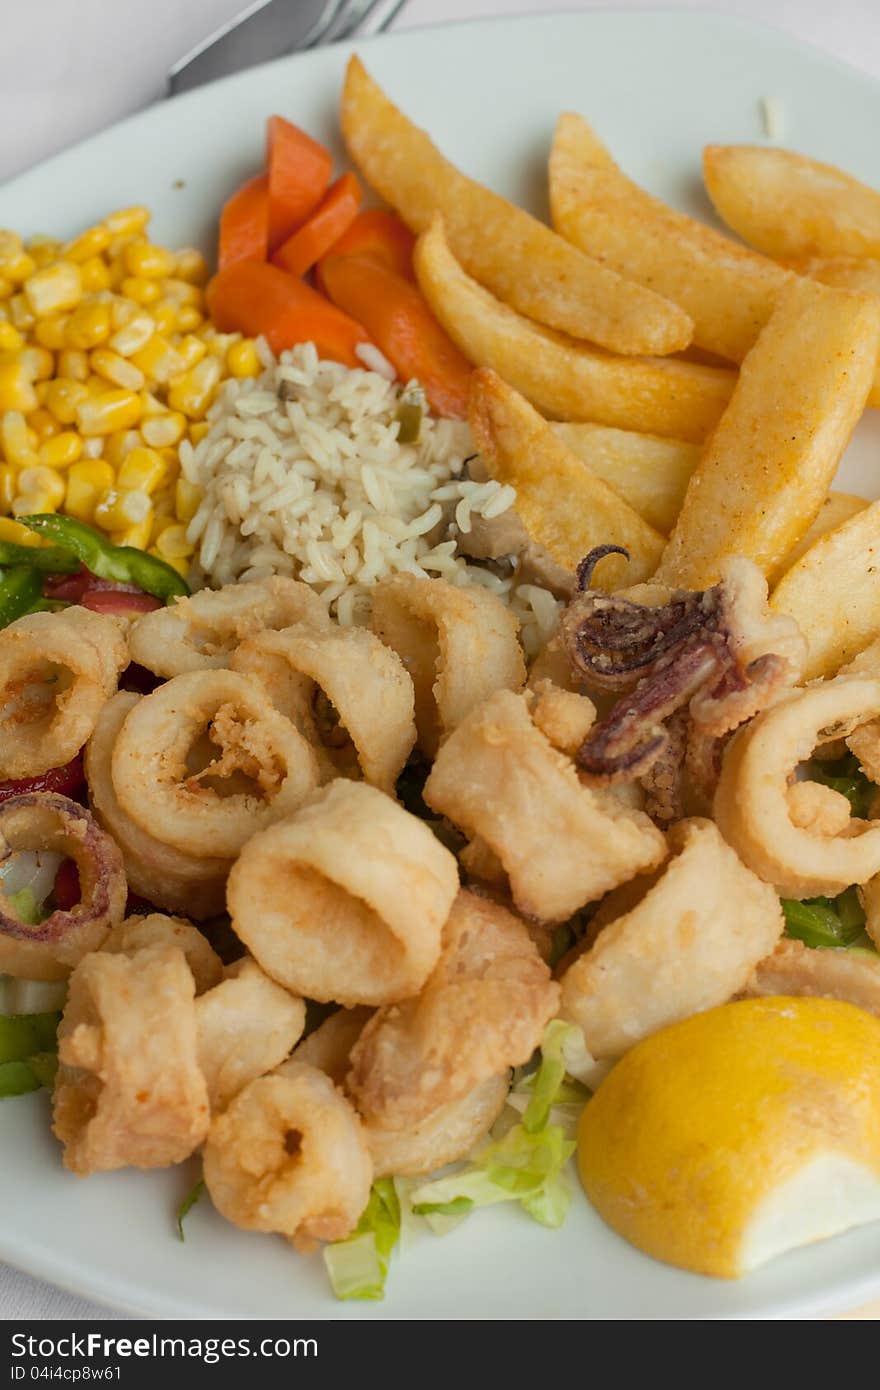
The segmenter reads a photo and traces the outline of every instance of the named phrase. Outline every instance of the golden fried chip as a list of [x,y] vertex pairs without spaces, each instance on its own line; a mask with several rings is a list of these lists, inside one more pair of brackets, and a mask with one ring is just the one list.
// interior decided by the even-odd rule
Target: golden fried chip
[[604,481],[650,525],[667,536],[674,525],[682,504],[689,479],[699,459],[699,446],[683,441],[587,423],[555,423],[552,428],[570,452],[580,458],[590,471]]
[[830,492],[812,524],[787,555],[780,575],[785,574],[823,537],[834,531],[846,521],[869,506],[867,500],[856,495],[840,492]]

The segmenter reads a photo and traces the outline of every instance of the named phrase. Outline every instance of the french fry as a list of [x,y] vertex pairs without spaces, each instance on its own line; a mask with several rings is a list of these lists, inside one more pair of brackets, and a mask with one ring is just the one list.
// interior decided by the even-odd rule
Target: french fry
[[665,358],[639,359],[615,357],[542,326],[516,313],[468,276],[450,252],[439,216],[417,242],[414,261],[419,284],[433,311],[457,346],[477,366],[492,367],[544,414],[558,419],[581,420],[699,443],[714,428],[732,392],[735,379],[733,372]]
[[558,119],[549,164],[550,204],[553,226],[568,240],[588,254],[680,305],[694,320],[694,343],[732,361],[740,362],[771,315],[775,299],[791,273],[770,260],[740,246],[721,233],[669,207],[637,186],[623,173],[585,119],[568,112]]
[[873,502],[815,543],[784,576],[771,596],[771,608],[795,618],[808,641],[808,656],[805,679],[830,676],[880,635],[880,502]]
[[846,521],[865,509],[869,504],[866,499],[852,494],[832,491],[826,499],[812,524],[786,556],[780,571],[781,576],[779,583],[788,572],[820,539],[834,531]]
[[605,542],[624,546],[629,552],[629,562],[620,556],[609,556],[597,565],[598,587],[608,588],[641,582],[654,572],[662,550],[663,538],[598,477],[585,468],[528,402],[491,370],[481,368],[472,377],[470,420],[473,435],[492,477],[517,489],[516,509],[529,535],[566,569],[573,572],[587,551]]
[[443,214],[453,252],[472,276],[501,298],[534,319],[614,351],[630,354],[675,352],[687,346],[692,336],[692,322],[683,310],[583,254],[530,215],[462,174],[437,150],[430,138],[397,109],[370,76],[356,56],[348,63],[341,103],[341,124],[348,151],[370,185],[393,206],[414,232],[423,232],[437,210]]
[[691,443],[586,423],[558,423],[553,425],[554,433],[593,473],[604,481],[656,530],[666,536],[672,529],[681,507],[689,479],[699,459],[699,447]]
[[880,256],[880,193],[834,166],[782,149],[759,146],[706,146],[703,159],[705,185],[716,210],[724,222],[753,247],[778,260],[802,256]]
[[[880,296],[880,259],[850,257],[820,258],[806,257],[792,263],[791,268],[802,274],[829,286]],[[880,357],[868,403],[872,407],[880,407]]]
[[772,317],[743,363],[737,387],[716,431],[703,449],[657,575],[658,581],[697,590],[717,580],[721,558],[732,553],[751,557],[771,580],[777,576],[788,552],[814,520],[828,492],[837,464],[866,401],[880,344],[880,302],[795,277],[781,292]]

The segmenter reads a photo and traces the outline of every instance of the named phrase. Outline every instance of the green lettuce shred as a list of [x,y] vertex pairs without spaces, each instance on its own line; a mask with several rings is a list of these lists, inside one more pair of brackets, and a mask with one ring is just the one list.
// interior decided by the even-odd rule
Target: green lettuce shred
[[183,1224],[185,1219],[194,1206],[198,1203],[205,1190],[204,1178],[200,1178],[186,1194],[180,1204],[177,1213],[176,1223],[179,1240],[183,1243],[185,1239]]
[[786,935],[799,940],[808,946],[821,949],[851,948],[856,945],[863,946],[868,940],[865,934],[865,915],[855,887],[850,887],[836,898],[818,897],[801,901],[782,899]]
[[401,1225],[401,1210],[393,1179],[382,1178],[374,1182],[367,1206],[353,1234],[345,1240],[326,1246],[323,1253],[325,1264],[335,1296],[341,1300],[380,1300],[384,1298],[385,1285],[391,1255],[399,1240]]
[[47,914],[42,904],[38,903],[33,892],[28,886],[11,895],[6,899],[21,920],[30,925],[37,925],[44,920]]
[[61,1015],[57,1012],[12,1016],[0,1015],[0,1099],[9,1098],[52,1086],[57,1068],[56,1030]]

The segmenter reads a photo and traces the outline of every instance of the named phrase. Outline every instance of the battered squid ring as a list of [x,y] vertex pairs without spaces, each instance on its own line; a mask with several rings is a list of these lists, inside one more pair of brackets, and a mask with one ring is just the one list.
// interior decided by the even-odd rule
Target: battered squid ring
[[225,979],[196,1000],[198,1061],[207,1084],[211,1112],[221,1111],[252,1080],[273,1070],[286,1059],[304,1031],[306,1012],[303,1000],[293,996],[269,978],[252,959],[244,958],[228,968]]
[[92,810],[100,825],[111,834],[120,849],[129,885],[133,891],[158,906],[199,919],[207,919],[225,908],[225,882],[233,860],[191,855],[145,831],[122,810],[113,782],[111,764],[113,750],[125,719],[143,697],[131,692],[118,692],[102,709],[85,752],[85,770]]
[[402,1130],[384,1129],[368,1122],[364,1127],[366,1142],[372,1158],[376,1176],[414,1176],[428,1174],[467,1155],[478,1141],[486,1135],[504,1108],[509,1090],[509,1072],[482,1081],[462,1098],[439,1107],[414,1126]]
[[91,734],[101,708],[116,686],[117,674],[128,661],[125,644],[113,619],[89,612],[88,619],[70,619],[66,613],[41,612],[18,619],[0,632],[0,776],[7,779],[33,777],[72,760]]
[[464,720],[442,746],[422,793],[427,804],[459,826],[472,839],[477,836],[500,860],[508,876],[514,904],[523,915],[545,921],[562,921],[622,882],[657,865],[667,853],[664,837],[644,813],[624,806],[617,798],[581,784],[572,761],[556,749],[532,721],[527,697],[505,690],[496,692]]
[[326,1073],[337,1086],[343,1087],[348,1070],[351,1050],[374,1011],[366,1006],[359,1006],[350,1009],[340,1008],[331,1014],[298,1045],[293,1054],[292,1060],[306,1064]]
[[368,1201],[374,1171],[357,1113],[326,1075],[311,1067],[290,1061],[276,1074],[251,1081],[213,1122],[204,1151],[204,1180],[216,1208],[231,1222],[242,1229],[281,1233],[306,1250],[314,1240],[336,1241],[350,1235]]
[[227,900],[234,930],[266,972],[292,992],[317,1001],[377,1005],[407,998],[419,992],[439,959],[442,929],[458,889],[458,868],[454,856],[440,844],[427,825],[378,790],[363,783],[338,779],[320,792],[295,815],[255,836],[245,845],[228,879]]
[[372,591],[372,630],[398,654],[412,678],[415,692],[415,716],[420,747],[432,759],[444,737],[457,727],[472,709],[500,689],[521,690],[527,677],[516,619],[496,595],[474,585],[464,589],[442,580],[398,574],[378,582]]
[[602,924],[593,945],[577,957],[562,976],[561,1016],[580,1027],[589,1053],[597,1060],[619,1057],[638,1041],[666,1026],[727,1001],[744,987],[757,963],[772,951],[783,930],[783,917],[777,894],[739,861],[710,820],[694,819],[681,821],[668,832],[672,856],[658,873],[646,876],[641,896],[632,900],[639,887],[638,879],[618,891],[631,900],[618,905],[617,914]]
[[[362,778],[391,795],[416,739],[413,684],[399,657],[367,629],[333,627],[319,632],[300,624],[280,632],[264,631],[245,641],[233,657],[232,669],[252,676],[263,685],[276,707],[297,725],[316,750],[326,781],[340,775]],[[329,738],[322,730],[320,713],[315,702],[323,697],[338,715],[339,747],[333,748],[333,728]]]
[[[305,738],[274,708],[259,684],[229,669],[193,672],[172,678],[134,706],[124,720],[111,756],[111,777],[120,806],[144,831],[159,826],[192,854],[234,858],[251,835],[296,809],[318,782],[319,772],[315,754]],[[223,755],[198,773],[186,765],[201,735],[216,733]],[[250,786],[223,796],[201,780],[227,777],[231,773],[243,772]],[[256,782],[260,796],[251,789]]]
[[145,615],[134,624],[129,637],[132,659],[156,674],[167,678],[194,671],[227,667],[236,648],[243,639],[262,629],[281,629],[303,620],[316,628],[330,626],[330,620],[324,603],[309,585],[281,576],[274,576],[263,580],[227,585],[217,591],[206,589]]
[[880,715],[880,680],[850,674],[798,690],[748,723],[734,738],[726,751],[714,805],[714,816],[720,830],[744,863],[785,897],[797,899],[821,895],[834,896],[852,884],[864,884],[880,871],[880,821],[851,820],[843,834],[827,835],[794,823],[787,793],[798,765],[809,758],[817,744],[849,733]]
[[559,991],[522,922],[496,902],[467,891],[459,892],[443,931],[443,947],[439,961],[419,996],[378,1011],[365,1027],[352,1051],[347,1087],[364,1119],[383,1129],[402,1130],[428,1120],[438,1108],[463,1099],[473,1088],[530,1059],[558,1005]]
[[57,793],[28,793],[0,803],[0,860],[17,851],[49,850],[74,861],[80,880],[80,901],[67,911],[59,909],[35,926],[24,921],[7,899],[0,894],[0,971],[22,978],[51,981],[64,979],[85,955],[99,947],[110,930],[124,917],[127,889],[121,854],[112,839],[104,833],[90,813],[77,803]]
[[130,916],[111,931],[101,946],[103,952],[131,955],[139,951],[177,946],[183,953],[194,979],[196,995],[200,995],[220,984],[224,975],[223,963],[205,936],[188,921],[160,913]]
[[157,1168],[180,1162],[196,1149],[208,1132],[209,1108],[205,1082],[197,1062],[193,979],[182,952],[176,946],[126,955],[97,952],[85,957],[71,976],[70,991],[58,1033],[60,1066],[55,1084],[53,1130],[65,1148],[64,1165],[80,1175],[126,1167]]

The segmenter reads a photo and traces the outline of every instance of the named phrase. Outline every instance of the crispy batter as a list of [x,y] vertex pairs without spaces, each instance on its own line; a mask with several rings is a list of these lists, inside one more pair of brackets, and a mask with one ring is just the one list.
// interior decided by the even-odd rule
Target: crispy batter
[[787,797],[790,818],[793,825],[823,836],[834,836],[845,832],[849,825],[851,814],[850,804],[846,797],[833,789],[822,784],[808,780],[795,782],[788,788]]
[[343,1087],[348,1070],[351,1050],[374,1011],[366,1006],[357,1006],[353,1008],[340,1008],[328,1017],[295,1048],[293,1060],[312,1066],[326,1073],[337,1086]]
[[862,952],[810,948],[799,940],[782,939],[775,950],[757,965],[744,992],[750,996],[815,996],[845,1001],[880,1017],[880,957],[874,958]]
[[541,680],[531,686],[534,696],[531,706],[531,715],[533,723],[545,736],[553,746],[570,757],[574,757],[596,719],[596,707],[587,696],[556,687],[550,680]]
[[228,968],[225,979],[200,997],[196,1003],[197,1047],[199,1064],[206,1080],[212,1114],[223,1110],[248,1082],[271,1071],[287,1058],[302,1033],[305,1023],[305,1004],[266,976],[254,960],[246,957]]
[[478,1141],[487,1133],[505,1106],[509,1088],[509,1072],[482,1081],[461,1098],[441,1106],[418,1122],[403,1129],[386,1129],[368,1121],[364,1126],[364,1132],[377,1177],[392,1175],[402,1176],[427,1174],[468,1155]]
[[223,978],[223,963],[205,936],[187,920],[158,913],[148,913],[127,918],[111,931],[101,946],[101,951],[130,955],[150,949],[164,950],[169,946],[177,946],[183,953],[194,979],[196,995],[200,995],[220,984]]

